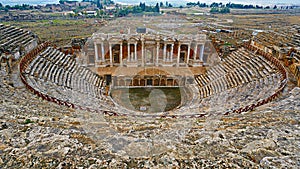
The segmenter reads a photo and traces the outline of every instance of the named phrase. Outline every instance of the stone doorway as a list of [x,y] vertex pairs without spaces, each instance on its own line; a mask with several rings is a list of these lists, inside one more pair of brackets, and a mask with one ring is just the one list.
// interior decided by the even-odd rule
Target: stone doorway
[[114,52],[113,59],[115,64],[116,63],[120,63],[120,61],[119,52]]
[[180,58],[179,62],[182,63],[184,63],[186,60],[186,53],[184,52],[180,52]]
[[147,79],[147,86],[152,86],[152,84],[153,80],[151,79]]
[[146,49],[145,55],[146,63],[149,64],[153,64],[154,63],[153,50],[154,49]]

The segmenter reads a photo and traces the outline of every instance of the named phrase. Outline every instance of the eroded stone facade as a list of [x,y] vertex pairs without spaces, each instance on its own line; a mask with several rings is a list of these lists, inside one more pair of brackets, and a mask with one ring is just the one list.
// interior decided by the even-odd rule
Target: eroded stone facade
[[201,34],[193,35],[182,35],[171,36],[147,34],[111,34],[95,33],[87,42],[82,53],[82,57],[80,59],[80,63],[85,66],[94,67],[111,67],[115,66],[128,67],[161,66],[183,67],[190,66],[202,66],[207,64],[206,59],[204,56],[204,50],[206,39],[206,35]]

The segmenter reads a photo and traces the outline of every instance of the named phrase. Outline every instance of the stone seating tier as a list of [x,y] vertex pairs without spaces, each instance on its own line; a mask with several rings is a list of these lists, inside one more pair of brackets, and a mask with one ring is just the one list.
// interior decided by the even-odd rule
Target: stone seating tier
[[[39,83],[40,83],[39,88],[44,89],[41,86],[43,81],[47,84],[53,84],[79,92],[85,94],[90,94],[93,96],[100,97],[102,96],[100,88],[102,88],[101,84],[103,84],[103,78],[93,73],[89,70],[83,67],[78,66],[74,60],[70,56],[66,55],[51,47],[48,47],[35,58],[28,67],[28,70],[24,71],[28,73],[28,77],[33,85]],[[68,63],[72,64],[72,69],[67,65]],[[74,72],[70,71],[74,69]],[[41,92],[45,92],[43,89]]]
[[252,81],[256,81],[260,79],[264,79],[266,77],[271,75],[277,71],[273,65],[263,57],[259,56],[252,52],[243,49],[239,49],[228,56],[228,57],[224,59],[222,63],[213,67],[208,70],[206,74],[195,77],[196,82],[199,86],[200,93],[203,98],[207,97],[213,94],[222,92],[225,90],[239,86]]
[[[287,76],[284,69],[277,60],[265,54],[261,57],[261,50],[256,55],[256,51],[252,49],[247,50],[243,49],[242,48],[230,55],[221,63],[209,69],[207,73],[195,77],[196,84],[192,84],[199,88],[192,91],[198,94],[193,96],[192,101],[189,105],[190,109],[182,108],[190,113],[193,112],[198,112],[197,117],[201,117],[206,114],[213,114],[218,113],[223,114],[229,112],[239,112],[251,110],[254,107],[264,104],[277,97],[279,91],[281,91],[285,85]],[[25,57],[26,61],[20,63],[20,67],[21,75],[24,75],[29,89],[33,91],[38,95],[48,100],[61,104],[83,107],[90,110],[112,111],[109,113],[113,115],[120,114],[124,112],[113,113],[119,110],[109,98],[103,95],[103,91],[104,78],[93,73],[88,69],[79,66],[70,56],[66,55],[51,47],[40,46],[44,50],[34,50],[31,55]],[[177,114],[180,113],[180,108],[171,113]],[[190,114],[181,116],[188,117],[196,117]]]
[[[263,78],[259,80],[255,80],[248,83],[245,83],[239,86],[227,89],[228,90],[222,90],[221,92],[217,91],[213,91],[215,87],[208,86],[204,86],[206,87],[200,89],[200,94],[203,98],[198,106],[200,111],[207,112],[220,113],[229,111],[237,109],[237,108],[253,104],[262,100],[268,95],[272,95],[275,90],[280,86],[280,79],[279,74],[274,74],[274,75]],[[215,93],[212,96],[211,93]],[[218,83],[221,84],[223,83]]]
[[[19,45],[20,44],[22,44],[24,47],[30,44],[34,39],[30,32],[10,26],[1,25],[0,28],[1,37],[0,38],[0,44],[3,46],[8,46],[15,47]],[[17,48],[11,48],[12,51],[16,52]]]

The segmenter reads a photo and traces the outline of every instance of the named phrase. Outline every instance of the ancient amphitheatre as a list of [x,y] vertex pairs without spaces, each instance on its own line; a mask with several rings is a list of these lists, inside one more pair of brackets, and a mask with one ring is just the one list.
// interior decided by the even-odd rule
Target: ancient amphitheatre
[[[56,165],[81,165],[81,162],[72,161],[71,157],[76,156],[76,146],[82,142],[83,146],[78,148],[82,154],[79,159],[95,161],[90,165],[113,167],[150,167],[159,166],[164,167],[207,166],[239,167],[278,166],[278,160],[282,166],[297,165],[299,157],[296,138],[299,134],[299,109],[297,92],[299,88],[293,90],[293,85],[289,84],[289,72],[280,60],[265,51],[257,48],[246,42],[226,57],[221,59],[208,38],[197,31],[197,25],[188,21],[183,17],[150,17],[140,18],[139,22],[128,24],[128,20],[124,19],[110,23],[92,36],[75,59],[55,48],[55,44],[47,43],[31,43],[36,48],[30,47],[17,64],[13,74],[5,76],[1,85],[4,93],[17,93],[28,92],[28,95],[19,97],[30,98],[39,105],[54,108],[56,119],[52,118],[51,111],[35,110],[31,116],[28,109],[22,110],[24,119],[30,122],[22,124],[26,133],[34,137],[31,132],[39,130],[57,129],[67,133],[62,135],[50,130],[50,139],[40,139],[43,146],[36,147],[31,143],[23,144],[17,140],[13,143],[28,148],[13,150],[17,153],[33,151],[41,152],[37,157],[40,161],[48,160],[42,155],[51,154],[57,149],[59,158],[67,160],[58,160]],[[151,104],[133,109],[112,97],[111,91],[121,88],[155,88],[152,100],[157,100],[156,95],[162,92],[161,88],[178,88],[180,92],[181,102],[168,111],[144,111],[151,108]],[[17,35],[23,37],[22,30],[1,24],[1,30],[12,36]],[[13,106],[6,104],[16,102],[10,99],[1,103],[8,105],[2,109],[3,116],[8,110],[17,113]],[[56,141],[55,136],[65,146],[63,150],[58,149],[50,140]],[[135,33],[136,27],[147,27],[147,33],[141,34]],[[2,146],[5,152],[11,144],[6,141]],[[90,146],[89,155],[85,154],[83,149]],[[92,157],[101,152],[109,156]],[[47,162],[42,163],[35,166],[50,166]],[[5,116],[3,124],[14,124],[5,121]],[[18,162],[10,162],[18,166]],[[296,142],[289,140],[289,136]],[[1,73],[5,74],[4,67]],[[294,105],[295,110],[290,108]],[[277,128],[284,125],[282,129]]]

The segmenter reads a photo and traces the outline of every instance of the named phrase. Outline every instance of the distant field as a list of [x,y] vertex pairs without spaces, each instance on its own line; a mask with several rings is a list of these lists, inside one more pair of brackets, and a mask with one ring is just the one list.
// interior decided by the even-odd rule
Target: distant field
[[94,22],[93,19],[85,20],[67,20],[61,19],[63,20],[49,20],[27,21],[19,21],[15,22],[15,21],[6,22],[3,24],[7,24],[19,27],[23,29],[27,29],[32,31],[33,32],[38,35],[41,41],[49,41],[53,42],[57,45],[59,46],[68,44],[72,38],[79,38],[90,37],[93,33],[97,31],[99,27],[99,25],[95,24],[91,24]]
[[[128,31],[135,32],[136,27],[147,27],[148,31],[155,33],[161,33],[170,34],[174,33],[181,34],[194,34],[199,33],[199,29],[206,29],[208,24],[226,25],[231,27],[253,29],[265,29],[276,28],[280,29],[288,25],[300,24],[300,12],[299,10],[292,14],[282,11],[282,13],[271,14],[273,13],[265,14],[259,14],[263,10],[244,10],[232,9],[233,14],[216,14],[208,16],[202,15],[201,14],[209,11],[209,8],[185,8],[181,9],[177,8],[169,8],[164,11],[175,11],[188,15],[186,16],[177,16],[165,14],[155,17],[122,17],[107,23],[108,26],[101,25],[97,23],[97,19],[81,19],[75,20],[63,19],[49,20],[27,21],[16,21],[4,22],[4,23],[16,26],[21,28],[30,30],[38,35],[41,41],[50,41],[54,43],[58,46],[63,46],[69,44],[72,38],[83,38],[90,37],[95,32],[100,31],[104,33],[118,33],[122,32],[127,33]],[[230,38],[226,40],[231,42]],[[274,11],[273,9],[268,12]],[[198,24],[201,26],[196,26]]]

